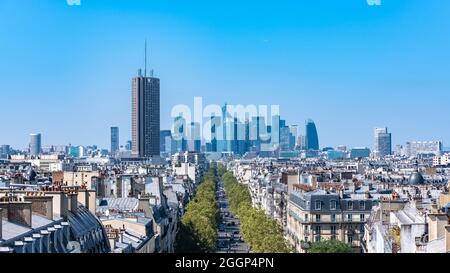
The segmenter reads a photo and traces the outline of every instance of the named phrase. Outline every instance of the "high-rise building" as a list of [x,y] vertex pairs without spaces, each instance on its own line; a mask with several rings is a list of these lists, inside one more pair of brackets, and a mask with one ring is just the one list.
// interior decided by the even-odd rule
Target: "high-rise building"
[[179,116],[174,119],[174,129],[172,134],[173,142],[174,145],[173,150],[176,152],[183,152],[187,151],[187,129],[186,118],[185,120],[181,114]]
[[116,154],[119,150],[119,128],[117,127],[111,127],[111,150],[110,150],[112,155]]
[[7,158],[10,153],[10,146],[8,145],[1,145],[0,148],[0,158]]
[[306,136],[304,135],[299,135],[297,139],[297,144],[298,150],[306,150]]
[[201,132],[200,123],[195,122],[191,122],[191,123],[188,128],[187,145],[187,150],[189,151],[196,152],[200,152],[201,150]]
[[306,150],[315,150],[315,151],[319,150],[319,142],[317,130],[315,123],[311,120],[307,120],[306,125]]
[[298,125],[291,125],[289,126],[290,132],[290,139],[289,144],[290,142],[290,148],[291,150],[295,149],[296,144],[298,136]]
[[140,71],[138,77],[133,78],[132,83],[132,152],[134,156],[145,157],[160,156],[160,79],[156,78],[152,76],[148,77]]
[[285,126],[281,128],[280,129],[280,151],[287,151],[291,150],[290,139],[291,141],[291,131],[289,127]]
[[125,148],[127,151],[131,151],[132,149],[132,141],[130,140],[128,140],[126,144]]
[[30,134],[30,155],[34,156],[38,156],[41,152],[42,143],[41,142],[41,134]]
[[210,151],[213,152],[217,152],[218,150],[218,141],[220,141],[222,137],[221,138],[222,133],[221,128],[221,117],[218,117],[214,115],[212,115],[211,118],[211,146]]
[[171,154],[171,146],[172,134],[170,130],[161,130],[160,133],[160,152],[162,153],[166,153]]
[[375,157],[384,157],[392,154],[392,137],[391,133],[388,133],[388,129],[385,127],[383,128],[375,128],[374,131],[374,153]]

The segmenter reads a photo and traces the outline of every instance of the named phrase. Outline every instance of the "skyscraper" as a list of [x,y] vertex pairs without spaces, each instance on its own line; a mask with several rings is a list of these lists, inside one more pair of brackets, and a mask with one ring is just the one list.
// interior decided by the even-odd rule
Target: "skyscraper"
[[160,79],[153,77],[154,76],[148,77],[145,73],[143,76],[141,71],[139,71],[139,76],[132,79],[132,153],[134,156],[143,157],[160,156]]
[[199,152],[200,152],[201,148],[201,132],[200,123],[195,122],[191,122],[188,128],[188,132],[187,149],[188,151]]
[[385,126],[384,128],[375,128],[374,131],[374,151],[375,157],[382,157],[393,154],[392,153],[392,138],[391,133],[388,133],[388,130]]
[[181,114],[175,118],[174,121],[174,126],[172,135],[173,141],[174,146],[173,149],[175,152],[182,152],[187,151],[187,136],[188,130],[187,126],[186,121]]
[[41,152],[41,145],[42,147],[41,140],[41,134],[30,134],[30,155],[34,156],[38,156]]
[[116,154],[119,150],[119,128],[117,127],[111,127],[111,153],[112,155]]
[[306,125],[306,150],[312,150],[316,151],[319,150],[319,142],[317,130],[316,126],[313,120],[307,120]]
[[161,130],[160,133],[160,152],[162,153],[166,153],[170,154],[171,152],[172,133],[171,132],[170,130]]

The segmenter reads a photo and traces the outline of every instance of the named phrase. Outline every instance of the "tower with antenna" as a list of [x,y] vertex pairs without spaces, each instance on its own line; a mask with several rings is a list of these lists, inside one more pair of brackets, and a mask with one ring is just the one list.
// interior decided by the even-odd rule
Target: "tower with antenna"
[[151,76],[147,78],[148,58],[147,39],[145,39],[144,60],[144,73],[142,76],[142,67],[139,71],[139,75],[132,80],[132,154],[134,157],[147,158],[161,155],[160,154],[160,79],[153,77],[153,71],[151,71]]

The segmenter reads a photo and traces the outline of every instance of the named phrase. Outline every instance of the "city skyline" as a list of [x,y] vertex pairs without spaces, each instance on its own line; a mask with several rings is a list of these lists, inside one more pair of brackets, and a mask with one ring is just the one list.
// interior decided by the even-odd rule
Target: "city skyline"
[[[252,4],[242,3],[235,9],[236,2],[181,4],[175,7],[159,1],[151,3],[117,1],[104,6],[98,1],[86,1],[78,7],[67,6],[64,2],[42,1],[35,3],[16,1],[2,1],[0,9],[5,12],[0,22],[9,28],[0,28],[6,42],[0,45],[0,56],[5,65],[0,65],[0,90],[7,93],[8,103],[0,109],[1,116],[10,116],[20,104],[21,112],[4,121],[3,127],[7,134],[0,135],[0,143],[24,150],[29,145],[29,133],[40,132],[43,136],[43,145],[61,144],[109,146],[109,127],[118,125],[122,133],[121,146],[131,137],[130,110],[130,79],[143,64],[143,40],[149,38],[149,63],[163,83],[161,87],[161,129],[170,129],[170,109],[177,104],[190,104],[194,96],[202,95],[208,103],[262,104],[275,103],[280,105],[281,115],[289,124],[303,125],[303,121],[311,117],[317,125],[323,146],[347,145],[372,147],[372,128],[385,126],[391,129],[393,146],[415,140],[439,140],[446,144],[450,138],[450,131],[444,127],[450,114],[445,106],[450,94],[444,90],[450,80],[445,76],[450,58],[445,49],[450,43],[444,30],[448,23],[444,16],[450,9],[448,3],[390,2],[372,8],[363,1],[323,4],[305,0],[300,4],[289,1],[280,5],[261,2],[254,13],[247,13]],[[33,84],[32,92],[19,80],[26,69]],[[427,111],[427,107],[440,110],[439,116]],[[29,119],[37,111],[41,116],[52,118]],[[283,14],[283,18],[271,12],[273,8]],[[117,14],[116,10],[125,10],[131,15]],[[32,23],[28,18],[34,18],[40,23]],[[94,14],[99,23],[93,25]],[[411,18],[420,17],[421,24]],[[55,107],[41,107],[47,103]],[[11,18],[12,13],[20,19]],[[106,82],[97,79],[108,78]]]

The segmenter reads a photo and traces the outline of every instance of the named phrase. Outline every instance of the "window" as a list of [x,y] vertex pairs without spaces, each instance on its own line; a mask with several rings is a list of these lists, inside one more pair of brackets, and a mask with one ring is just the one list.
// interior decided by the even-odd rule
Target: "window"
[[360,225],[360,233],[365,233],[365,229],[364,225]]
[[321,210],[322,206],[322,202],[320,200],[316,200],[315,203],[315,210]]
[[315,226],[315,234],[320,234],[321,232],[321,226]]
[[305,214],[305,218],[304,216],[306,222],[308,222],[308,214]]
[[331,222],[336,222],[336,215],[335,214],[331,214]]
[[331,200],[330,203],[330,210],[336,210],[337,204],[336,200]]
[[352,214],[347,214],[347,221],[350,222],[354,219],[353,218]]
[[351,244],[353,243],[353,235],[350,235],[349,233],[348,238],[348,243]]
[[331,233],[332,235],[336,235],[336,226],[335,225],[331,225],[330,227]]
[[365,222],[365,214],[360,214],[360,220],[361,222]]
[[353,205],[352,201],[348,201],[347,204],[348,210],[353,210]]
[[360,205],[358,206],[360,206],[360,210],[365,210],[365,202],[364,201],[360,201]]
[[320,222],[321,220],[321,215],[317,214],[315,216],[315,220],[316,222]]

